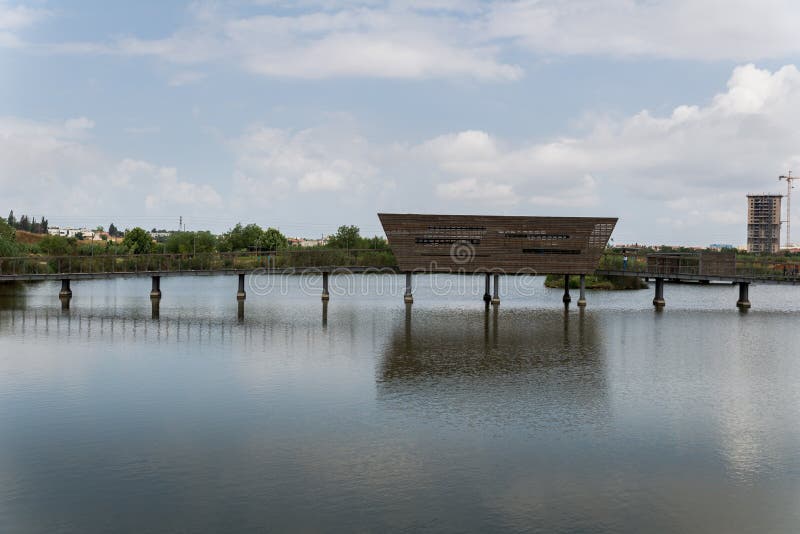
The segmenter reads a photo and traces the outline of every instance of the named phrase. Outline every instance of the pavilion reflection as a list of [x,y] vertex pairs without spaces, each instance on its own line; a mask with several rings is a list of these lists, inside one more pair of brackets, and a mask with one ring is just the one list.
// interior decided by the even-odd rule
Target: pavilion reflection
[[600,417],[607,412],[607,390],[604,352],[596,316],[580,311],[503,309],[493,306],[481,312],[458,310],[411,310],[409,305],[402,322],[398,321],[389,335],[378,364],[377,377],[378,398],[383,401],[437,406],[445,411],[478,403],[485,407],[503,403],[524,411],[538,403],[558,401],[562,406],[574,406],[579,413]]

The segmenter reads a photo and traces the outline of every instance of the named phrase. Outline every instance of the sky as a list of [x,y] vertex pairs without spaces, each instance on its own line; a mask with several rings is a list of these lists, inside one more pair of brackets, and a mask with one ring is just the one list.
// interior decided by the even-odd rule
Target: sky
[[[745,243],[747,193],[787,191],[777,177],[793,168],[800,175],[800,38],[800,3],[781,0],[525,0],[521,1],[391,0],[72,1],[0,0],[0,211],[47,217],[51,225],[109,226],[177,229],[180,217],[188,229],[221,232],[239,222],[276,227],[289,236],[317,237],[354,223],[367,235],[381,234],[377,212],[619,217],[614,243],[680,244]],[[800,229],[800,204],[792,221]]]

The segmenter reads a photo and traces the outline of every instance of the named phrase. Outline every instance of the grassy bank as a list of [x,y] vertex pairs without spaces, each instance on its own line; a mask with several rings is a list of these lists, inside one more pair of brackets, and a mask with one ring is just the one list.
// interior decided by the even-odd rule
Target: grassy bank
[[[586,275],[586,289],[614,290],[645,289],[649,287],[645,281],[637,277],[614,277]],[[564,275],[547,275],[545,282],[545,286],[549,288],[564,288]],[[570,277],[570,288],[579,289],[579,276],[575,275]]]

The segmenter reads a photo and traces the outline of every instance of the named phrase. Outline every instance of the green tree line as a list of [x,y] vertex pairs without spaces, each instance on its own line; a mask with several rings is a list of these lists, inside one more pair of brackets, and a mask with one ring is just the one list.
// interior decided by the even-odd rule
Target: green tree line
[[[264,253],[291,250],[300,251],[300,247],[291,245],[287,237],[276,228],[270,227],[265,229],[256,224],[237,224],[225,233],[217,236],[208,231],[191,231],[173,232],[161,242],[154,240],[149,232],[138,226],[121,233],[113,223],[109,226],[109,234],[124,236],[121,241],[104,240],[100,242],[86,243],[72,237],[46,235],[35,243],[20,243],[16,238],[16,228],[0,218],[0,256],[47,255],[51,256],[74,255],[82,256],[168,253],[173,254],[200,254],[236,252],[247,252]],[[387,241],[381,237],[362,237],[357,226],[342,225],[328,240],[326,245],[308,248],[303,250],[331,249],[345,251],[357,249],[368,249],[378,251],[387,249]],[[99,226],[96,231],[104,231]]]

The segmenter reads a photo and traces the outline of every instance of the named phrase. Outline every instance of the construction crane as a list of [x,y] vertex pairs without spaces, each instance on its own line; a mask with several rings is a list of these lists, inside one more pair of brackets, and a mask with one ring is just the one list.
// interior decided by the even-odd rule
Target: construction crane
[[786,228],[786,248],[791,248],[792,246],[790,229],[791,213],[791,191],[794,187],[792,182],[800,177],[792,176],[791,171],[788,171],[786,175],[779,176],[779,180],[786,180],[787,184],[787,205]]

